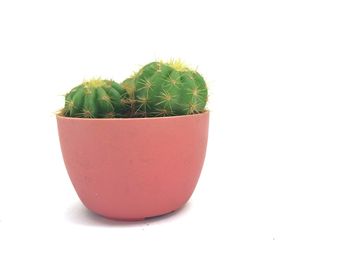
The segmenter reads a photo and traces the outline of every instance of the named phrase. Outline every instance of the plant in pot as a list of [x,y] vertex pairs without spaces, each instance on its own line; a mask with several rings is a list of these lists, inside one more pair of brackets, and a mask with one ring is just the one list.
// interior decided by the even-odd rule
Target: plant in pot
[[125,220],[139,220],[168,213],[178,209],[186,203],[192,194],[199,178],[205,157],[208,133],[209,113],[205,108],[207,100],[207,87],[202,75],[177,61],[165,62],[153,62],[146,65],[138,72],[120,84],[112,80],[94,79],[84,82],[65,95],[65,107],[56,115],[61,148],[65,164],[72,183],[83,204],[93,212],[109,218]]

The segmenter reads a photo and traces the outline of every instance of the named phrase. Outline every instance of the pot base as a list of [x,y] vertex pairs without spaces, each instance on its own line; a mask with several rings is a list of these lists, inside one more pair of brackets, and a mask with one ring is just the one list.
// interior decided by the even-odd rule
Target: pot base
[[[100,214],[92,211],[93,213],[97,214],[97,215],[110,220],[118,221],[133,222],[140,221],[151,220],[164,217],[173,213],[178,210],[172,210],[174,211],[163,213],[165,214],[161,214],[148,217],[138,218],[131,218],[115,217],[111,217]],[[90,208],[89,210],[91,211]]]

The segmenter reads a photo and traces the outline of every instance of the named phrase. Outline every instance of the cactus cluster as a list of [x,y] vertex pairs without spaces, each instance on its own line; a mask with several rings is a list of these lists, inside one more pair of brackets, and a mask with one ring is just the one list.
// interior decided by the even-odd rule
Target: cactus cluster
[[206,84],[202,76],[197,72],[188,68],[178,61],[172,61],[167,63],[161,62],[154,62],[147,64],[131,77],[123,81],[120,85],[112,80],[95,79],[84,82],[80,85],[72,89],[65,97],[65,106],[62,110],[62,115],[70,117],[91,118],[109,118],[122,117],[126,118],[141,117],[173,116],[180,115],[195,114],[205,111],[205,106],[207,101],[208,93]]

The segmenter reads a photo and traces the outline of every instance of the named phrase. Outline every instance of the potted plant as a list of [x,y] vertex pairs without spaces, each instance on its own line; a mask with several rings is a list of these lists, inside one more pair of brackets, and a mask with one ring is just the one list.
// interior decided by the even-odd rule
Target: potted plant
[[172,212],[183,206],[191,196],[199,178],[205,157],[208,133],[209,112],[205,108],[207,100],[207,85],[199,73],[176,61],[168,62],[150,62],[138,72],[120,84],[112,80],[94,79],[84,82],[65,95],[65,107],[56,115],[61,148],[65,164],[72,183],[83,204],[93,212],[109,218],[125,220],[139,220]]

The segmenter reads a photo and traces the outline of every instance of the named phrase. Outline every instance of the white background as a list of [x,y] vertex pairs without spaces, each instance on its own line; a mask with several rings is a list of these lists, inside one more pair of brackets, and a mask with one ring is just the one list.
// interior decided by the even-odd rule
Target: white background
[[[350,1],[295,0],[291,1],[178,1],[76,1],[0,0],[0,156],[0,262],[204,262],[310,262],[350,262],[350,119]],[[210,88],[211,123],[207,157],[198,186],[188,205],[173,215],[138,223],[126,223],[107,220],[87,212],[80,203],[68,178],[60,152],[54,112],[64,104],[62,94],[85,79],[98,76],[121,81],[141,66],[156,59],[181,58],[205,76]]]

